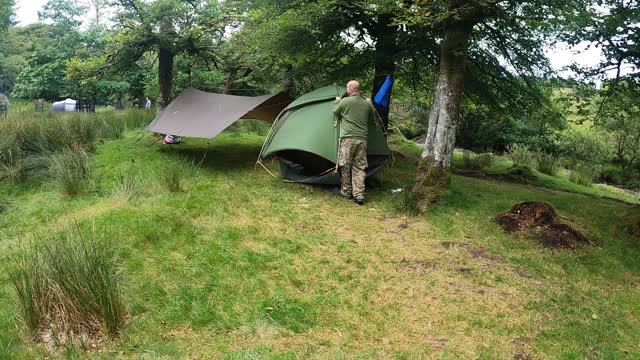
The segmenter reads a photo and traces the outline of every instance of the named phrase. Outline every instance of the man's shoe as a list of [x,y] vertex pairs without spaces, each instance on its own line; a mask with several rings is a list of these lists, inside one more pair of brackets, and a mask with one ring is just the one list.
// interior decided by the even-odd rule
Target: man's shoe
[[333,192],[334,192],[334,194],[344,198],[350,199],[351,198],[350,194],[349,196],[342,193],[341,189],[339,188],[335,188]]
[[364,199],[365,201],[364,197],[359,197],[354,199],[355,203],[359,205],[363,205],[364,203]]

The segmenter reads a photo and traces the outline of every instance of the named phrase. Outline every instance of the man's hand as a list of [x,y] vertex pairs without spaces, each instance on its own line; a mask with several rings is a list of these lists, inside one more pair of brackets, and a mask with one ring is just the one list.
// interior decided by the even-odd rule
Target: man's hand
[[339,103],[340,102],[342,98],[339,96],[338,95],[335,99],[335,103]]

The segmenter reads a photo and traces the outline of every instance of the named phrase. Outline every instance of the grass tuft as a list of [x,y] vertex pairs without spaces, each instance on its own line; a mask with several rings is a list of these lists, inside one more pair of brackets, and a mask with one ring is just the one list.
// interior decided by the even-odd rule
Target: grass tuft
[[180,156],[176,156],[171,162],[160,170],[159,178],[161,183],[168,191],[174,193],[183,191],[183,186],[187,179],[194,177],[197,171],[194,162]]
[[9,272],[20,317],[32,335],[39,337],[44,341],[52,338],[57,342],[63,342],[70,337],[85,336],[91,337],[116,335],[124,324],[125,310],[122,300],[115,258],[111,255],[104,244],[95,240],[91,234],[85,236],[80,228],[76,228],[30,243],[17,258]]
[[84,193],[90,189],[90,183],[92,176],[92,172],[89,163],[88,156],[84,150],[77,148],[65,150],[51,157],[50,166],[50,173],[57,183],[64,194],[71,196],[75,196]]
[[537,153],[536,152],[535,156],[537,168],[538,171],[544,174],[555,176],[559,171],[560,166],[559,165],[559,159],[552,155],[541,151]]
[[11,201],[9,198],[2,196],[0,196],[0,215],[6,212],[11,205]]
[[527,145],[515,143],[507,146],[507,157],[511,159],[514,164],[519,164],[524,165],[531,166],[535,163],[534,158],[534,154],[530,148]]
[[419,199],[409,190],[405,190],[401,192],[394,195],[391,202],[392,207],[396,212],[407,215],[416,216],[422,213],[422,208],[421,208]]
[[117,178],[113,187],[112,194],[116,197],[125,200],[130,200],[136,196],[140,191],[141,180],[140,178],[139,171],[134,162],[132,162],[130,166],[126,169],[124,173]]

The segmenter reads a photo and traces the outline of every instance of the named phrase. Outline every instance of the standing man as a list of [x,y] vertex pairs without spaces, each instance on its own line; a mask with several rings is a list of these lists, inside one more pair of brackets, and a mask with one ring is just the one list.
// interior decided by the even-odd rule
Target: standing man
[[339,97],[335,98],[337,105],[334,109],[334,113],[340,124],[340,141],[338,161],[341,183],[340,189],[336,190],[337,194],[348,198],[352,197],[357,204],[363,205],[365,197],[365,182],[367,163],[367,152],[368,124],[373,123],[374,113],[372,105],[361,95],[359,82],[352,80],[347,83],[347,92],[348,96],[343,99]]
[[151,101],[147,96],[145,99],[145,108],[146,110],[150,110],[151,108]]

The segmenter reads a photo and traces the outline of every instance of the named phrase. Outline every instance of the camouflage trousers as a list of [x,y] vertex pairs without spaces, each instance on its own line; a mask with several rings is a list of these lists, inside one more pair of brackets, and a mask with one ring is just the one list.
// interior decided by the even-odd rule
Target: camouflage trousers
[[338,162],[341,180],[341,191],[344,196],[352,196],[357,199],[363,199],[365,191],[365,182],[367,163],[367,141],[355,138],[342,138],[340,144]]

